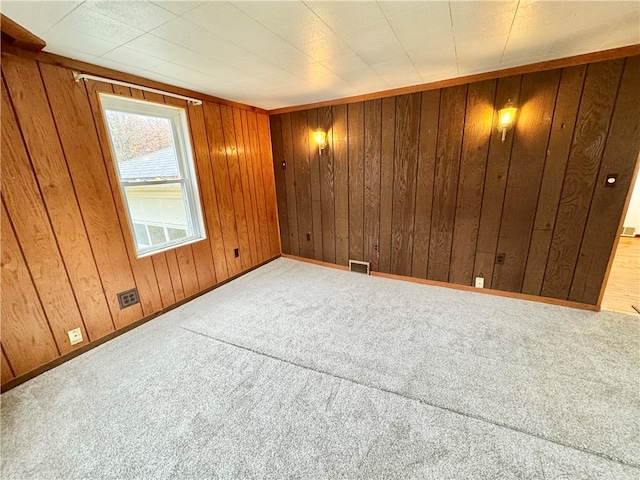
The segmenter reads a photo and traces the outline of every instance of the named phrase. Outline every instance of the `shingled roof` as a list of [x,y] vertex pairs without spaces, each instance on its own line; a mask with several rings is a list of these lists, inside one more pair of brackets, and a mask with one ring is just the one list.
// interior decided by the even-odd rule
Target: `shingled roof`
[[172,145],[171,146],[143,156],[134,158],[123,162],[119,162],[119,168],[121,179],[129,181],[140,180],[155,180],[174,179],[179,178],[178,160]]

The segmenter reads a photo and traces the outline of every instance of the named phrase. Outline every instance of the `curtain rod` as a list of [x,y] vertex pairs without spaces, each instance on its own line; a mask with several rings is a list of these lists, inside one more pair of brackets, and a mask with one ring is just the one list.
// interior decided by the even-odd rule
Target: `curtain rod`
[[202,105],[202,100],[156,89],[116,80],[87,74],[83,74],[73,71],[75,82],[83,80],[94,80],[127,87],[135,88],[141,90],[159,94],[185,100],[194,105]]

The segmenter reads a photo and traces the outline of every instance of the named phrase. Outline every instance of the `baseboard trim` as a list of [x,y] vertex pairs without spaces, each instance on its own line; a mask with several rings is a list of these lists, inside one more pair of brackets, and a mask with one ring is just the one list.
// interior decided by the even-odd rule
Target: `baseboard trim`
[[87,344],[82,347],[67,354],[61,356],[33,370],[11,380],[0,386],[0,391],[3,393],[23,383],[84,353],[148,322],[200,296],[210,292],[282,256],[278,254],[242,272],[220,282],[191,296],[181,300],[170,306],[146,316],[141,319],[98,339]]
[[[520,293],[502,291],[455,284],[443,282],[373,271],[369,275],[385,278],[452,289],[504,297],[530,301],[578,309],[599,312],[600,306],[565,300]],[[348,271],[348,267],[327,262],[297,256],[288,254],[282,254],[282,257],[322,266]]]

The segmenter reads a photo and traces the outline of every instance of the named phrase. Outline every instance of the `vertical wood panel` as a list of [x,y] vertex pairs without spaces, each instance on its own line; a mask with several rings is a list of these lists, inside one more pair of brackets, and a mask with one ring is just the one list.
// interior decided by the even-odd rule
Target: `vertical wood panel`
[[489,143],[493,122],[494,100],[496,89],[496,80],[489,80],[482,82],[470,84],[468,89],[463,141],[458,187],[458,195],[456,203],[455,224],[451,255],[451,262],[449,282],[467,285],[472,285],[476,246],[482,203]]
[[309,130],[308,136],[309,156],[309,164],[311,191],[312,220],[313,228],[312,234],[314,254],[313,258],[317,260],[322,260],[323,255],[322,234],[321,190],[321,173],[320,169],[321,163],[326,161],[327,157],[327,151],[326,147],[321,154],[313,138],[313,131],[318,128],[318,111],[314,109],[307,112],[307,118]]
[[382,99],[382,132],[381,145],[382,151],[381,155],[380,220],[380,243],[379,268],[381,272],[391,273],[391,250],[393,191],[393,180],[395,149],[395,137],[396,97],[390,97]]
[[415,94],[398,96],[396,103],[395,151],[394,170],[392,219],[391,258],[391,273],[411,276],[415,207],[419,124],[420,120],[421,94]]
[[[60,354],[57,348],[42,307],[23,257],[3,203],[1,220],[2,224],[1,278],[2,296],[1,308],[2,318],[1,326],[2,348],[13,368],[13,372],[18,376],[52,360]],[[3,144],[3,164],[6,159],[6,151]],[[9,112],[3,109],[3,119]]]
[[150,256],[158,280],[158,284],[162,302],[164,308],[168,307],[176,302],[176,298],[171,280],[171,275],[168,267],[167,256],[163,253]]
[[321,199],[322,239],[323,253],[322,260],[328,262],[335,263],[336,259],[336,245],[335,212],[334,168],[335,163],[333,141],[334,132],[332,115],[332,111],[330,107],[323,107],[318,110],[318,125],[327,132],[327,152],[324,158],[320,163],[321,189]]
[[335,197],[335,203],[336,257],[336,263],[342,265],[348,265],[349,253],[349,187],[348,182],[349,176],[348,167],[347,125],[347,109],[346,105],[332,106],[333,126],[334,179]]
[[[504,142],[501,141],[501,134],[496,128],[498,120],[497,115],[494,115],[494,121],[490,140],[480,221],[478,235],[473,277],[480,277],[484,278],[486,288],[490,288],[492,284],[495,258],[507,180],[513,142],[513,132],[509,132]],[[510,100],[519,105],[519,95],[522,76],[504,77],[498,80],[495,104],[495,109],[501,108]]]
[[586,65],[564,69],[562,73],[551,130],[550,138],[536,213],[523,284],[522,292],[528,294],[539,295],[541,289],[561,192],[580,99],[586,71]]
[[178,258],[175,249],[164,252],[165,256],[173,290],[176,302],[183,299],[187,296],[184,289],[180,269]]
[[382,126],[381,121],[382,109],[382,103],[380,99],[364,102],[364,149],[365,155],[364,162],[364,261],[370,262],[370,268],[374,271],[379,271],[379,251],[380,203],[380,169]]
[[280,222],[280,231],[283,253],[292,254],[291,243],[291,237],[289,227],[287,192],[285,176],[285,169],[283,165],[284,160],[281,115],[275,115],[270,117],[270,124],[273,149],[273,166],[276,184],[277,198],[278,214]]
[[246,213],[244,207],[244,197],[242,193],[242,179],[240,175],[240,167],[238,157],[238,151],[233,123],[233,108],[225,105],[220,105],[220,113],[222,117],[222,129],[224,136],[224,143],[227,155],[227,166],[229,170],[229,179],[231,183],[231,193],[233,201],[233,210],[235,214],[236,230],[238,237],[238,246],[240,249],[240,271],[247,269],[251,266],[251,256]]
[[251,265],[257,264],[259,256],[255,233],[254,214],[252,206],[252,190],[250,186],[251,182],[247,165],[248,143],[248,139],[244,139],[244,133],[242,125],[242,117],[241,112],[237,107],[232,109],[237,149],[237,156],[240,173],[240,182],[243,201],[243,205],[241,206],[244,210],[245,214],[250,255],[247,258]]
[[94,340],[114,331],[114,326],[101,283],[69,174],[38,68],[35,62],[15,57],[7,57],[3,62],[3,71],[11,99],[36,175],[53,230],[90,339]]
[[[601,301],[601,285],[605,275],[609,259],[608,253],[614,244],[616,235],[621,234],[618,230],[625,201],[630,188],[636,164],[639,160],[640,144],[640,99],[640,56],[627,59],[618,94],[607,140],[584,234],[569,296],[569,300],[593,304]],[[611,173],[618,173],[618,179],[615,187],[606,187],[606,176]]]
[[285,169],[284,174],[286,187],[287,209],[290,248],[293,255],[300,255],[300,250],[298,220],[298,211],[296,191],[296,180],[295,176],[296,164],[294,157],[292,123],[290,114],[283,114],[281,117],[283,152],[283,156],[285,164]]
[[[187,107],[192,140],[194,148],[195,162],[198,174],[199,191],[207,233],[209,248],[213,270],[211,277],[203,273],[198,261],[196,266],[201,283],[219,282],[229,277],[228,273],[218,209],[218,205],[212,171],[210,153],[204,120],[204,107],[190,104]],[[208,273],[210,264],[207,257],[205,269]],[[198,252],[197,258],[201,257],[202,253]]]
[[277,204],[275,188],[275,183],[272,154],[271,149],[271,139],[269,125],[269,120],[267,114],[256,114],[257,124],[258,139],[260,147],[260,154],[262,175],[265,194],[265,202],[270,242],[270,257],[273,257],[281,253],[281,246],[279,234]]
[[67,353],[83,345],[71,346],[67,334],[70,329],[80,328],[86,341],[86,330],[67,275],[38,187],[9,99],[4,83],[2,81],[2,195],[19,243],[34,284],[42,301],[42,305],[60,352]]
[[495,267],[492,285],[495,289],[517,292],[521,291],[526,261],[542,175],[560,75],[559,70],[524,75],[520,95],[521,105],[514,131],[514,142],[511,162],[508,177],[497,252],[505,252],[505,263]]
[[624,63],[624,59],[589,65],[581,101],[559,206],[545,275],[541,292],[545,296],[565,299],[568,297],[589,210],[599,169],[611,117]]
[[234,249],[239,247],[236,229],[236,220],[233,205],[233,200],[225,147],[220,110],[220,105],[208,102],[204,102],[205,123],[207,128],[208,142],[216,193],[226,259],[229,276],[233,276],[241,272],[242,266],[239,258],[234,257]]
[[300,255],[309,258],[314,258],[314,240],[312,236],[313,228],[313,221],[311,199],[311,189],[309,165],[309,129],[306,112],[295,112],[291,114],[291,120],[293,144],[293,159],[295,175],[295,190],[297,210],[298,236]]
[[458,178],[464,121],[467,86],[464,85],[441,90],[441,99],[436,162],[435,169],[434,190],[427,278],[440,281],[448,281],[454,225]]
[[[247,111],[243,110],[239,110],[241,119],[244,142],[244,147],[248,184],[251,200],[250,207],[252,212],[253,224],[249,226],[253,233],[253,237],[255,241],[255,263],[262,262],[268,258],[269,244],[269,236],[261,234],[261,223],[266,223],[266,218],[261,222],[260,215],[259,202],[264,203],[264,192],[258,190],[258,186],[262,186],[262,177],[258,175],[259,182],[256,182],[256,166],[260,163],[260,158],[254,148],[249,128]],[[257,173],[260,174],[262,170],[258,169]]]
[[414,235],[411,276],[421,278],[427,278],[427,264],[431,231],[431,222],[435,164],[439,115],[440,94],[439,90],[422,92],[421,105],[421,114],[419,138],[416,201],[414,225]]
[[[121,328],[143,317],[141,305],[136,305],[120,310],[116,297],[116,293],[136,287],[119,223],[115,206],[91,110],[84,85],[74,82],[72,71],[42,62],[40,67],[62,144],[94,254],[116,327]],[[77,138],[82,138],[82,142],[78,142]]]
[[363,147],[364,139],[364,108],[363,101],[347,105],[347,149],[348,161],[349,225],[349,258],[362,261],[364,254],[364,207],[363,203],[364,185],[364,151]]
[[12,371],[3,349],[2,348],[1,357],[1,364],[0,383],[4,384],[15,377]]

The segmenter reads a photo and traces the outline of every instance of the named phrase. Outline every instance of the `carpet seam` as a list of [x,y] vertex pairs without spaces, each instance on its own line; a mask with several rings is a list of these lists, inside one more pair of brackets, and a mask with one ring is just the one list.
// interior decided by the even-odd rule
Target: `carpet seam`
[[292,361],[277,357],[273,355],[255,350],[251,348],[223,340],[216,337],[193,330],[183,326],[179,326],[179,328],[197,335],[213,340],[217,342],[285,363],[299,368],[346,381],[353,384],[391,394],[402,398],[445,411],[506,429],[551,443],[605,459],[631,468],[640,469],[640,465],[627,462],[609,455],[582,447],[569,444],[530,432],[505,424],[503,424],[487,418],[433,403],[414,397],[381,387],[365,384],[349,378],[344,377],[296,363]]

